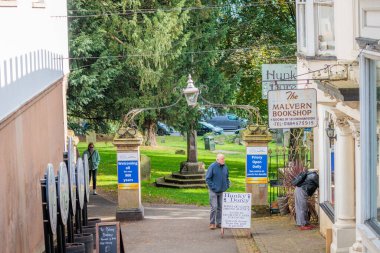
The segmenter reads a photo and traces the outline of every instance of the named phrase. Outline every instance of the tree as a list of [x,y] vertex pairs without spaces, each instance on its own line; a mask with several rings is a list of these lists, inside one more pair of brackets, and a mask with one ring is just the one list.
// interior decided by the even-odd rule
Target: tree
[[[118,2],[110,1],[69,1],[70,8],[83,13],[89,10],[94,10],[95,16],[83,18],[74,18],[70,23],[70,55],[75,59],[70,62],[74,69],[70,75],[69,102],[69,116],[87,119],[97,131],[108,120],[120,120],[124,114],[133,108],[151,106],[156,106],[171,100],[171,96],[167,96],[169,90],[172,90],[173,85],[165,81],[165,72],[168,67],[180,54],[188,37],[184,33],[183,27],[188,18],[187,12],[181,10],[185,0],[170,1],[170,6],[179,10],[167,12],[159,10],[153,13],[141,11],[147,9],[154,9],[162,5],[156,1],[122,1]],[[152,123],[157,116],[155,112],[145,115],[144,125],[149,129],[149,135],[153,130]]]

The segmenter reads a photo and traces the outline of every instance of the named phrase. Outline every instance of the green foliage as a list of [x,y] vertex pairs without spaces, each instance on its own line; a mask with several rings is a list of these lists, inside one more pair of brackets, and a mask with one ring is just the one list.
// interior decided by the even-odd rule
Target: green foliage
[[[92,1],[80,0],[69,0],[70,19],[69,25],[70,61],[71,70],[68,94],[68,103],[69,121],[76,124],[84,120],[90,124],[89,128],[105,132],[109,131],[108,124],[120,120],[131,108],[154,107],[172,104],[181,96],[179,89],[185,88],[188,74],[192,74],[196,86],[201,88],[202,92],[201,96],[211,102],[225,104],[249,104],[260,108],[261,114],[265,116],[267,109],[266,100],[261,100],[261,63],[272,63],[295,62],[295,45],[288,45],[296,42],[294,4],[284,0],[264,1],[257,1],[255,5],[245,0],[140,0],[126,1],[96,0]],[[161,120],[184,132],[201,117],[201,111],[187,107],[186,103],[183,99],[177,106],[169,109],[146,111],[139,116],[138,123],[143,129],[153,129],[156,121]],[[180,9],[189,6],[199,8],[195,10]],[[222,8],[201,8],[208,6],[225,6]],[[148,9],[157,10],[151,12],[143,11]],[[202,107],[202,98],[198,99]]]

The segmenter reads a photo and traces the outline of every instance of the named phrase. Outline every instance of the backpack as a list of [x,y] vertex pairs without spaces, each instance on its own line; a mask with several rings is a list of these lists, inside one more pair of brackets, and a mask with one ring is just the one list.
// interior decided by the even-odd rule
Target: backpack
[[305,180],[307,176],[307,172],[302,172],[296,176],[291,182],[292,185],[295,186],[299,187]]

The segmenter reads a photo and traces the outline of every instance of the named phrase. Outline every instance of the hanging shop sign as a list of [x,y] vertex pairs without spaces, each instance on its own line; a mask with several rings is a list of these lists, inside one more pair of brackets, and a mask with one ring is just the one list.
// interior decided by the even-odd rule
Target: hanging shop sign
[[274,90],[292,90],[297,89],[297,83],[296,79],[297,71],[297,64],[262,64],[262,99],[267,99],[267,95],[269,91]]
[[139,187],[139,156],[138,152],[127,152],[123,153],[118,153],[117,156],[118,181],[118,188],[121,189],[138,189]]
[[299,90],[277,90],[268,92],[268,106],[269,128],[273,129],[288,128],[308,128],[317,126],[317,93],[315,89],[301,89]]
[[268,149],[267,147],[247,147],[246,164],[246,183],[249,184],[266,184],[268,181],[268,161],[267,157]]

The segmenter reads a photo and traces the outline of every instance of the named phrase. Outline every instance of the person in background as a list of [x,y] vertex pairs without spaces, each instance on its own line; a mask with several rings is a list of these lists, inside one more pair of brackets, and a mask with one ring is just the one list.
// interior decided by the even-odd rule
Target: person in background
[[296,223],[300,230],[310,230],[314,228],[310,223],[309,219],[310,219],[308,212],[309,211],[308,206],[308,198],[312,196],[315,192],[319,186],[319,178],[318,174],[314,171],[307,171],[309,172],[304,172],[297,176],[299,178],[298,181],[293,183],[294,186],[296,186],[294,194],[295,199],[296,219]]
[[218,154],[216,158],[216,162],[212,163],[209,167],[207,171],[205,180],[208,186],[209,192],[209,197],[211,209],[210,214],[210,220],[209,229],[214,229],[222,227],[221,226],[222,208],[222,201],[223,193],[228,189],[230,185],[229,176],[229,172],[227,167],[225,163],[225,158],[223,154]]
[[100,161],[100,156],[97,150],[95,150],[94,145],[91,141],[88,145],[88,149],[83,153],[83,158],[85,154],[87,154],[89,167],[89,182],[91,182],[91,178],[92,178],[93,186],[93,194],[96,195],[97,195],[96,188],[96,183],[97,171]]

